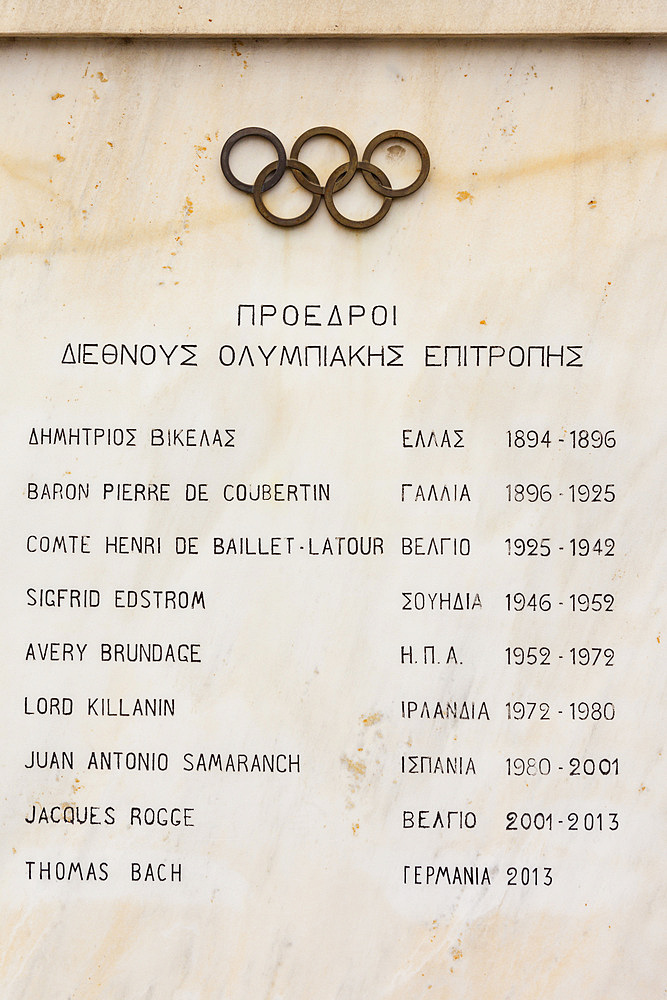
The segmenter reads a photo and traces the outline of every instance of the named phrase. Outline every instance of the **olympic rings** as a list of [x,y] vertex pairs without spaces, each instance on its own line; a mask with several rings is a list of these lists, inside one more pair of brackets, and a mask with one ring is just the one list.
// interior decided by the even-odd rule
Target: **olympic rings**
[[[352,180],[357,168],[358,159],[356,149],[350,138],[343,132],[334,128],[322,127],[315,127],[303,133],[297,139],[292,147],[291,158],[296,159],[304,143],[315,136],[326,135],[339,139],[347,149],[349,158],[344,172],[334,189],[337,191],[343,188]],[[324,186],[317,184],[315,189],[306,182],[301,180],[297,173],[296,178],[307,190],[317,190],[320,194],[324,194]]]
[[262,192],[268,187],[265,183],[270,174],[278,167],[279,161],[274,161],[265,167],[260,173],[251,189],[256,207],[260,213],[267,221],[282,227],[291,227],[299,225],[307,221],[315,212],[319,206],[322,195],[318,190],[317,176],[311,168],[296,159],[289,158],[286,162],[287,167],[294,172],[299,181],[299,172],[305,177],[313,193],[313,197],[309,206],[301,215],[293,218],[278,217],[269,211],[262,200]]
[[[302,224],[314,215],[322,198],[332,218],[344,227],[358,230],[370,228],[382,220],[388,212],[394,199],[404,197],[417,191],[426,180],[430,169],[430,158],[425,144],[414,134],[401,130],[381,132],[369,142],[360,161],[353,142],[345,133],[333,127],[322,126],[307,130],[295,140],[289,159],[281,141],[275,134],[263,128],[249,127],[238,130],[227,139],[221,151],[220,163],[223,174],[230,184],[239,190],[250,193],[259,212],[269,222],[280,227],[294,227]],[[412,183],[400,188],[393,188],[386,174],[370,160],[379,145],[388,140],[402,140],[412,145],[420,156],[421,166],[418,176]],[[268,140],[274,147],[278,158],[262,169],[253,183],[242,182],[232,171],[229,164],[230,153],[238,142],[250,136],[257,136]],[[369,187],[383,198],[382,204],[376,213],[367,219],[357,220],[346,217],[335,207],[333,195],[348,185],[359,170]],[[263,194],[278,184],[289,168],[298,184],[313,195],[310,205],[302,214],[292,218],[284,218],[269,211],[264,203]],[[324,135],[337,139],[345,146],[348,159],[333,170],[323,185],[314,170],[298,158],[304,144],[314,137]]]
[[413,183],[400,189],[393,189],[387,184],[378,184],[372,179],[367,179],[367,183],[376,192],[392,198],[404,197],[419,189],[427,178],[430,168],[430,158],[425,144],[416,136],[409,132],[396,130],[381,133],[369,142],[364,152],[362,160],[369,162],[373,152],[382,142],[391,139],[403,139],[415,147],[421,157],[421,167],[419,175]]
[[286,166],[286,154],[284,146],[275,134],[265,129],[257,127],[248,127],[239,130],[230,136],[225,143],[221,152],[220,162],[223,174],[232,186],[247,193],[252,193],[253,185],[240,181],[233,173],[229,165],[229,157],[232,149],[241,139],[251,136],[257,136],[267,139],[274,147],[278,155],[278,168],[275,173],[265,185],[264,190],[268,190],[277,184],[284,174]]
[[[347,228],[360,229],[369,228],[382,220],[391,207],[392,197],[385,195],[379,210],[370,218],[363,220],[352,220],[342,215],[335,206],[333,196],[339,176],[345,169],[345,163],[334,170],[327,181],[325,188],[325,204],[331,216],[339,223]],[[373,175],[387,188],[391,191],[391,187],[385,174],[377,167],[369,162],[360,161],[357,168],[365,174]]]

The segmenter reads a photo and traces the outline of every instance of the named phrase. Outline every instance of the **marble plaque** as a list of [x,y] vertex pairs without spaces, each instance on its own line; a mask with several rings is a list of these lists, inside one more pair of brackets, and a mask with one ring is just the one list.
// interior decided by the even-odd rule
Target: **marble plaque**
[[[19,38],[2,43],[2,288],[3,542],[2,995],[10,1000],[492,1000],[654,1000],[665,993],[663,748],[665,539],[665,51],[660,39],[545,39],[203,40]],[[368,155],[394,189],[410,186],[425,161],[405,132],[426,144],[431,171],[418,191],[389,200],[385,218],[367,230],[344,226],[290,172],[256,199],[283,219],[317,208],[299,227],[274,226],[221,174],[220,153],[227,138],[246,126],[269,129],[289,154],[298,136],[322,124],[346,132],[360,157],[376,135],[399,132]],[[321,184],[351,156],[337,137],[308,139],[297,155]],[[346,189],[328,191],[343,218],[371,217],[385,203],[358,171]],[[250,184],[277,156],[268,140],[250,136],[229,153],[232,174]]]

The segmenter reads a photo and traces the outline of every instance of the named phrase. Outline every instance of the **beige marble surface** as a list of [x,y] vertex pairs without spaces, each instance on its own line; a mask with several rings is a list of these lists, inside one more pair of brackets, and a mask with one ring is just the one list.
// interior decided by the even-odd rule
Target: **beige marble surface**
[[[4,885],[2,995],[10,1000],[287,1000],[572,1000],[654,1000],[664,993],[664,723],[664,371],[665,52],[657,41],[189,42],[20,40],[3,45],[0,278],[5,362],[2,367],[3,643],[1,875]],[[310,223],[292,231],[269,226],[219,172],[220,146],[236,128],[270,127],[289,148],[299,132],[324,122],[348,131],[360,149],[382,129],[405,128],[425,140],[433,163],[428,182],[367,233],[344,230],[320,207]],[[425,366],[425,346],[464,344],[517,350],[575,345],[584,366]],[[402,368],[265,365],[260,350],[323,345],[401,345]],[[187,754],[299,754],[299,774],[239,774],[183,770]],[[196,352],[197,367],[62,364],[86,342],[95,361],[104,344]],[[101,643],[198,643],[202,663],[109,663],[99,654]],[[330,483],[326,503],[225,502],[225,484]],[[32,427],[136,428],[137,447],[30,445]],[[114,591],[204,590],[207,607],[166,612],[115,607]],[[175,718],[97,718],[85,708],[92,698],[175,698]],[[234,428],[235,448],[151,448],[151,428]],[[489,867],[490,886],[403,884],[404,866]],[[402,718],[402,700],[487,703],[490,721]],[[104,751],[169,753],[167,772],[98,771],[89,766],[90,753]],[[67,611],[29,606],[29,589],[98,588],[100,608]],[[67,805],[113,809],[114,824],[27,824],[31,809]],[[476,772],[465,777],[401,773],[401,756],[411,754],[473,758]],[[480,593],[482,608],[469,611],[403,611],[404,593]],[[471,556],[403,557],[403,536],[471,538]],[[102,500],[103,483],[169,482],[171,499],[163,504]],[[420,809],[475,813],[475,829],[406,829],[403,813]],[[470,503],[401,501],[401,483],[469,484]],[[279,538],[280,557],[215,556],[213,538]],[[193,827],[131,827],[131,807],[193,808]],[[305,326],[305,306],[364,305],[366,316],[339,328]],[[238,304],[296,305],[298,323],[237,324]],[[383,538],[382,556],[309,556],[337,537]],[[404,431],[421,429],[465,433],[461,450],[404,448]],[[28,500],[28,484],[90,484],[90,498],[79,502]],[[94,880],[28,879],[29,863],[94,865]],[[89,536],[90,555],[28,551],[28,537]],[[573,537],[615,539],[615,556],[575,559],[556,551]],[[160,555],[105,555],[105,537],[161,537]],[[416,163],[406,143],[374,156],[396,183],[405,183]],[[567,433],[578,428],[614,430],[614,449],[569,450]],[[549,559],[508,558],[506,536],[551,539]],[[86,643],[81,661],[31,659],[28,644]],[[553,650],[547,667],[507,665],[505,647],[536,645]],[[132,882],[130,864],[182,865],[182,881]],[[506,593],[551,594],[552,612],[507,613]],[[287,179],[266,198],[275,212],[301,211],[307,199]],[[615,502],[572,504],[569,484],[613,484]],[[613,613],[569,613],[571,594],[614,594]],[[551,431],[550,448],[507,449],[507,429]],[[620,761],[618,776],[570,777],[571,759]],[[569,648],[614,648],[614,665],[584,667],[568,662]],[[508,504],[507,485],[549,484],[551,502]],[[553,830],[506,831],[509,811],[552,816]],[[374,211],[377,204],[358,178],[338,202],[348,212]],[[506,759],[548,759],[549,776],[508,777]],[[73,768],[27,768],[33,750],[74,753]],[[39,697],[74,699],[72,716],[24,714]],[[612,721],[571,721],[571,703],[614,705]],[[547,702],[549,719],[507,720],[505,704]],[[239,151],[234,168],[250,177],[267,161],[260,143]],[[341,156],[333,141],[307,153],[323,179]],[[437,646],[439,663],[401,663],[401,646]],[[538,886],[509,886],[511,867],[538,872]],[[370,309],[396,306],[396,325],[373,326]],[[199,555],[174,555],[175,536],[198,538]],[[185,501],[187,484],[207,483],[208,502]],[[603,831],[583,831],[584,815],[603,816]]]
[[608,0],[585,4],[564,0],[520,0],[516,2],[476,0],[464,3],[459,0],[426,0],[418,3],[395,0],[379,3],[346,0],[332,5],[268,0],[245,2],[223,0],[186,0],[182,3],[153,0],[140,4],[129,4],[124,0],[84,0],[76,4],[65,5],[39,0],[2,0],[0,7],[0,32],[7,35],[133,34],[166,36],[201,35],[299,36],[394,35],[444,36],[573,34],[579,35],[664,33],[667,29],[665,5],[657,0]]

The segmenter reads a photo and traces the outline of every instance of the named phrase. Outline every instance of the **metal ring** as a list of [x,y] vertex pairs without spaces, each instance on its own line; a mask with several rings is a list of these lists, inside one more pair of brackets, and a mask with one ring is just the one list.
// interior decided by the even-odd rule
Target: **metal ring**
[[[360,220],[349,219],[340,213],[333,202],[333,195],[337,178],[347,169],[344,163],[333,171],[326,182],[324,196],[326,207],[333,218],[346,228],[357,229],[367,229],[381,221],[387,213],[392,203],[392,197],[385,194],[383,202],[378,211],[368,219]],[[365,174],[370,174],[379,179],[382,185],[385,185],[387,190],[391,191],[390,182],[382,170],[371,163],[364,160],[358,163],[358,169]]]
[[[290,155],[291,159],[297,159],[303,145],[312,138],[323,135],[338,139],[345,147],[348,153],[348,161],[345,172],[336,183],[334,190],[338,191],[345,187],[352,179],[357,169],[358,159],[356,148],[350,137],[340,130],[326,126],[312,128],[301,134],[294,143]],[[317,183],[313,184],[302,176],[297,173],[294,178],[306,189],[314,193],[324,194],[324,186]]]
[[373,179],[365,178],[370,187],[379,194],[395,198],[407,196],[420,188],[427,178],[430,168],[430,158],[425,144],[415,135],[406,131],[397,130],[380,133],[368,143],[363,155],[363,161],[368,161],[377,147],[384,141],[390,139],[402,139],[413,145],[417,150],[421,159],[421,167],[419,175],[414,182],[402,188],[396,189],[379,184]]
[[285,172],[287,159],[285,149],[279,138],[273,133],[266,129],[259,127],[247,127],[234,132],[226,141],[221,152],[220,163],[223,174],[230,184],[237,189],[249,193],[253,192],[254,185],[243,182],[234,175],[229,165],[229,159],[232,148],[243,138],[254,136],[266,139],[273,145],[279,159],[273,163],[274,173],[269,177],[267,172],[262,190],[266,191],[275,186],[282,178]]
[[[277,160],[263,168],[258,175],[252,187],[252,193],[255,204],[261,215],[268,221],[275,225],[283,227],[294,227],[306,222],[315,212],[319,206],[322,195],[315,190],[309,207],[301,215],[291,218],[283,218],[275,215],[267,209],[262,199],[262,194],[265,189],[264,183],[273,170],[280,165]],[[296,171],[302,173],[312,183],[317,183],[317,176],[311,168],[295,159],[287,158],[286,165],[293,173]]]

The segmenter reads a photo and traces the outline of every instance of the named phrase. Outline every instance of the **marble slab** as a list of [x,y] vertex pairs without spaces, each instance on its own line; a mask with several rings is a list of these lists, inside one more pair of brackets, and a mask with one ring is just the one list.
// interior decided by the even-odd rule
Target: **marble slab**
[[657,0],[610,0],[585,5],[568,0],[519,0],[513,3],[484,0],[458,2],[435,0],[407,4],[399,0],[369,3],[358,0],[343,0],[335,5],[259,0],[248,2],[221,0],[184,0],[183,4],[149,0],[137,6],[122,0],[84,0],[74,5],[57,4],[43,0],[28,0],[22,3],[3,0],[0,4],[0,32],[6,35],[79,35],[208,36],[224,35],[275,36],[303,36],[418,35],[422,36],[547,35],[603,35],[664,34],[667,29],[665,5]]
[[[2,370],[3,640],[1,876],[4,888],[2,994],[8,1000],[334,1000],[572,1000],[653,1000],[664,992],[664,652],[665,338],[664,334],[665,46],[660,40],[15,40],[2,43]],[[270,225],[219,170],[227,137],[248,125],[272,130],[289,152],[300,133],[324,124],[347,132],[359,153],[384,130],[408,131],[427,144],[431,170],[425,183],[367,231],[341,227],[321,203],[310,221],[294,229]],[[395,188],[412,182],[421,160],[400,134],[371,155]],[[251,182],[275,154],[257,137],[238,144],[229,160],[237,176]],[[340,212],[361,219],[382,204],[359,175],[333,198]],[[323,182],[346,155],[335,139],[312,139],[299,154]],[[311,198],[288,174],[263,200],[277,216],[304,212]],[[597,31],[612,7],[597,7],[575,23]],[[101,30],[120,30],[119,7],[105,6]],[[48,7],[40,31],[56,30]],[[364,31],[360,13],[343,30]],[[75,8],[58,14],[70,31]],[[176,31],[173,11],[160,30]]]

